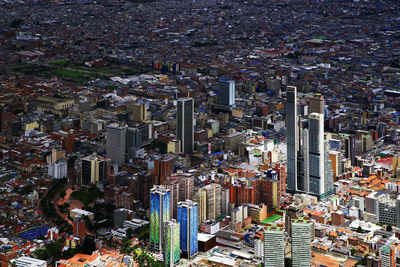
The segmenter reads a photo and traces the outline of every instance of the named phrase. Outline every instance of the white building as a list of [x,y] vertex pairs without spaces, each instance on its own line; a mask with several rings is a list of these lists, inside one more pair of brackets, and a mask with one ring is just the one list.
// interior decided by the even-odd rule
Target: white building
[[264,230],[264,256],[263,258],[264,262],[264,266],[269,266],[284,267],[284,260],[285,256],[284,251],[284,232],[285,228],[280,226],[273,225],[271,226],[267,226]]
[[291,223],[291,227],[292,233],[291,232],[292,246],[292,267],[307,267],[311,266],[311,224],[310,220],[305,218],[299,218],[297,219],[292,219]]
[[47,261],[37,259],[25,256],[23,256],[21,257],[14,260],[16,261],[12,260],[10,261],[12,265],[13,263],[18,267],[47,267]]
[[48,170],[48,175],[53,178],[58,179],[62,179],[67,177],[67,162],[61,160],[53,163],[49,163]]

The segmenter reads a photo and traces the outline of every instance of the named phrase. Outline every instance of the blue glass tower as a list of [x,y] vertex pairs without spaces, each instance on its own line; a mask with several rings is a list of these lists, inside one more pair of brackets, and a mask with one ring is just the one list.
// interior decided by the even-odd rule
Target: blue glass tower
[[198,205],[195,201],[187,200],[178,203],[178,221],[180,224],[180,246],[183,255],[189,259],[193,258],[197,255],[198,249],[198,241],[197,237],[198,231]]
[[162,247],[164,235],[164,226],[165,222],[170,220],[170,191],[163,186],[156,186],[150,190],[150,243],[152,248],[157,251],[162,251]]

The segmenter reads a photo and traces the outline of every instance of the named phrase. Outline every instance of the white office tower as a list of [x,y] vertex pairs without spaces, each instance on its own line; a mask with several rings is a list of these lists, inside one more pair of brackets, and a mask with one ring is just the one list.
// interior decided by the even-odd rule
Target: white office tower
[[60,160],[56,162],[49,163],[48,170],[48,175],[53,178],[58,179],[68,178],[67,177],[67,162],[63,160]]
[[264,262],[264,266],[284,267],[284,257],[285,259],[284,250],[284,230],[285,230],[284,226],[272,225],[267,225],[264,230],[264,256],[263,260]]
[[124,127],[114,123],[115,124],[111,124],[107,127],[106,150],[106,156],[114,162],[120,165],[125,163],[125,151],[126,131],[126,127]]
[[299,132],[298,128],[297,103],[297,91],[296,87],[288,86],[286,93],[286,124],[287,146],[287,191],[292,193],[296,192],[297,188],[297,154],[299,149],[298,138]]
[[292,267],[307,267],[311,266],[311,226],[309,218],[305,218],[299,217],[301,218],[296,218],[291,220],[291,240],[292,244],[291,248],[292,260]]

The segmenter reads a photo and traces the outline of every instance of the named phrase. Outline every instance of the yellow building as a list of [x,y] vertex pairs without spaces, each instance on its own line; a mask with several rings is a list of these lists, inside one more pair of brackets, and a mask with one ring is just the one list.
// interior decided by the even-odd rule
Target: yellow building
[[82,159],[81,172],[81,185],[89,186],[90,184],[94,184],[98,182],[103,181],[110,178],[111,160],[95,155],[91,155]]
[[32,122],[25,125],[25,132],[31,130],[39,128],[39,126],[38,122],[34,121],[36,122]]
[[66,99],[56,98],[44,96],[40,96],[36,98],[43,103],[39,105],[38,104],[37,110],[41,112],[45,112],[54,114],[59,116],[65,114],[68,109],[74,105],[74,100],[72,99]]
[[146,120],[147,115],[147,111],[146,104],[144,103],[140,103],[128,102],[127,106],[127,110],[132,112],[132,120],[135,122],[141,122]]

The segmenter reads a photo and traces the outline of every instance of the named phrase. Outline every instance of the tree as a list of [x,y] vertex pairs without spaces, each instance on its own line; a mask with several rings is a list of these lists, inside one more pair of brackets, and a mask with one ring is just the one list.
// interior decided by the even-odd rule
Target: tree
[[59,191],[61,192],[59,193],[61,198],[63,199],[66,195],[66,191],[65,190],[61,190],[63,191]]
[[134,232],[132,228],[128,228],[126,232],[128,240],[129,238],[130,240],[133,236],[133,234]]
[[391,232],[393,230],[391,225],[389,224],[388,226],[387,224],[386,231]]
[[81,253],[86,254],[92,254],[92,252],[96,250],[96,245],[93,238],[89,237],[86,237],[80,248]]
[[363,231],[362,227],[360,226],[358,226],[357,231],[358,233],[362,233]]

